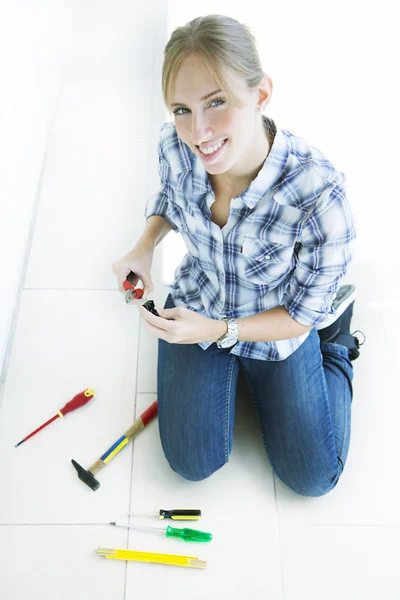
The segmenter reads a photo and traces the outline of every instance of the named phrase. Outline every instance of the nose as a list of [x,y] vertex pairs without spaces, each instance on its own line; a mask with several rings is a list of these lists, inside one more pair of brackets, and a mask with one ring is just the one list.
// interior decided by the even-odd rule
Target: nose
[[208,123],[208,121],[204,114],[200,114],[196,115],[192,112],[192,117],[191,138],[193,145],[199,145],[212,139],[212,130]]

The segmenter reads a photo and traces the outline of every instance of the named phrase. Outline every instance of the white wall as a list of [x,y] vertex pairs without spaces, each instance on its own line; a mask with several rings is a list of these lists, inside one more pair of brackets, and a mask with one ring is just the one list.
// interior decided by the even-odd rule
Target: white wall
[[[118,227],[122,216],[112,204],[113,194],[127,194],[124,184],[130,185],[139,165],[127,164],[132,154],[125,151],[124,141],[110,134],[111,156],[129,174],[121,181],[107,183],[114,188],[110,193],[108,211],[117,223],[96,233],[112,236],[117,248],[111,248],[106,265],[98,261],[100,283],[87,280],[87,273],[92,267],[76,245],[58,239],[60,220],[67,215],[74,235],[74,220],[81,216],[65,209],[72,203],[79,204],[81,197],[91,199],[98,170],[103,168],[100,162],[105,110],[107,126],[141,138],[153,151],[145,165],[147,195],[141,179],[134,190],[144,203],[145,197],[158,190],[156,143],[161,125],[167,118],[161,95],[161,72],[162,54],[166,39],[166,3],[162,0],[152,0],[143,5],[127,0],[117,0],[111,8],[108,0],[40,0],[34,3],[27,0],[18,0],[13,4],[0,3],[0,119],[0,146],[2,173],[0,180],[0,388],[5,379],[22,289],[94,285],[117,289],[115,278],[111,271],[111,262],[130,247]],[[76,190],[74,174],[68,171],[69,154],[58,154],[60,139],[71,146],[72,158],[78,161],[72,145],[88,143],[88,154],[96,155],[90,164],[81,165],[83,169],[94,168],[86,173],[87,188],[78,175]],[[86,262],[84,271],[77,280],[65,282],[65,267],[74,271],[68,252],[72,250],[78,263]],[[133,211],[144,224],[144,216],[132,197],[127,197],[128,213],[124,218],[128,221]],[[49,213],[38,237],[45,241],[34,251],[43,206],[47,201]],[[49,179],[55,179],[55,187],[45,188]],[[61,169],[54,171],[54,158]],[[102,248],[111,243],[108,238],[102,244]],[[134,245],[134,235],[128,243]]]
[[[168,0],[168,30],[165,40],[156,40],[161,52],[172,30],[195,17],[212,13],[227,14],[250,26],[255,33],[264,69],[272,78],[274,87],[272,99],[266,111],[279,125],[306,139],[321,150],[347,175],[349,196],[358,224],[358,245],[353,271],[383,273],[383,289],[364,287],[364,294],[372,292],[371,301],[398,303],[398,285],[392,274],[397,267],[397,219],[399,195],[396,177],[399,132],[397,80],[398,37],[392,1],[384,0],[379,3],[338,1],[326,4],[313,0],[272,1],[265,3],[202,0],[201,4]],[[46,159],[46,147],[56,116],[64,63],[74,51],[73,15],[82,10],[90,14],[100,5],[95,2],[68,0],[19,0],[0,3],[0,160],[0,370],[7,360],[6,349],[11,347],[10,333],[13,314],[18,314],[18,292],[22,287],[40,190],[41,175]],[[166,279],[170,279],[175,266],[168,256],[179,241],[172,238],[165,241],[165,260]],[[118,11],[124,10],[123,4],[117,4]]]
[[41,175],[45,160],[47,141],[54,121],[60,87],[60,74],[68,28],[68,14],[64,0],[38,0],[34,3],[19,0],[15,2],[1,2],[0,7],[0,160],[1,167],[0,188],[0,372],[4,360],[15,303],[18,299],[18,291],[22,285],[26,253],[29,246],[30,232],[40,188]]

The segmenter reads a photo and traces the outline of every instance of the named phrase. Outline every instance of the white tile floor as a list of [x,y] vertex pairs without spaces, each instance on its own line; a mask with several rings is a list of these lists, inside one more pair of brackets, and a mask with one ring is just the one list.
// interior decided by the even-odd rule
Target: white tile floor
[[[255,413],[242,386],[238,398],[233,450],[230,462],[206,481],[196,483],[183,480],[170,469],[161,450],[156,420],[97,476],[102,486],[94,493],[78,480],[70,461],[73,457],[86,468],[156,399],[156,341],[141,329],[135,308],[123,305],[110,265],[132,247],[143,226],[143,209],[156,169],[155,142],[161,122],[147,101],[149,81],[140,77],[143,59],[151,65],[164,40],[149,37],[147,56],[143,49],[148,35],[138,24],[137,48],[141,50],[126,69],[114,70],[109,63],[89,76],[78,49],[65,73],[61,102],[46,164],[35,230],[7,376],[0,404],[0,541],[0,597],[7,600],[104,599],[205,599],[353,600],[380,597],[390,600],[400,599],[398,511],[399,396],[396,384],[397,297],[384,287],[392,266],[356,261],[345,280],[356,284],[359,293],[352,324],[368,336],[360,358],[355,363],[352,439],[346,468],[336,488],[323,498],[304,498],[293,493],[273,475],[259,436]],[[190,545],[150,532],[129,532],[106,525],[111,520],[123,520],[128,510],[149,512],[177,506],[200,507],[203,512],[201,527],[215,534],[212,544]],[[198,555],[209,562],[205,571],[104,560],[94,554],[98,546]],[[152,296],[159,305],[165,297],[164,282],[182,248],[172,233],[156,251],[153,274],[156,291]],[[85,387],[94,387],[97,395],[87,406],[55,423],[16,450],[15,444]],[[157,526],[160,522],[147,518],[142,524]],[[151,73],[154,81],[158,81],[157,65]],[[135,81],[135,87],[127,91],[128,81]],[[130,98],[122,107],[120,97]]]

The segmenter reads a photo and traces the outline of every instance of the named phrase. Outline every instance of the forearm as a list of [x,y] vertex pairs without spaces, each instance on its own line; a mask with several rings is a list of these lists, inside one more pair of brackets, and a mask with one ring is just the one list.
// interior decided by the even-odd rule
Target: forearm
[[145,228],[138,242],[139,243],[155,247],[173,228],[171,224],[163,217],[158,215],[151,215],[146,221]]
[[[280,306],[248,317],[235,319],[238,326],[239,341],[259,342],[267,342],[293,338],[297,337],[312,329],[313,326],[306,326],[299,323],[290,316],[284,306]],[[215,324],[215,329],[214,342],[227,332],[226,322],[218,320]]]

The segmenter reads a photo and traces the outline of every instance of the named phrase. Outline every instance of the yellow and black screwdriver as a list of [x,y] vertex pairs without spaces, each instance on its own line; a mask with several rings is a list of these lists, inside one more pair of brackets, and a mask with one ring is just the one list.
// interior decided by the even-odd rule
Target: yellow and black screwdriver
[[146,514],[129,512],[128,515],[135,517],[152,517],[156,516],[160,519],[185,520],[196,520],[200,519],[201,515],[201,509],[172,509],[168,510],[164,509],[160,509],[158,513]]

